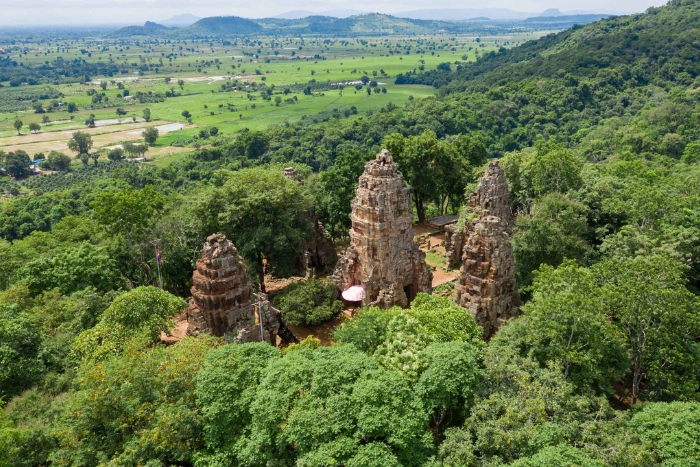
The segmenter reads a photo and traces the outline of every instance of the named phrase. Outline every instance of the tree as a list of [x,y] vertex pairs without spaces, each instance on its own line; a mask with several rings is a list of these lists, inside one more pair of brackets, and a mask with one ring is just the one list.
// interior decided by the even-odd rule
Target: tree
[[356,313],[352,320],[343,321],[341,325],[334,330],[333,337],[336,342],[354,345],[358,349],[369,354],[373,354],[377,349],[386,339],[387,329],[389,322],[393,319],[397,312],[394,308],[388,310],[375,307],[369,308],[360,308]]
[[9,175],[17,179],[24,177],[30,174],[29,170],[31,163],[29,156],[24,150],[17,150],[16,151],[8,153],[4,155],[4,167]]
[[[403,310],[397,307],[385,311],[375,308],[363,309],[351,320],[344,322],[334,333],[334,339],[343,344],[351,344],[373,356],[383,367],[399,372],[408,380],[415,383],[423,379],[425,385],[438,384],[437,380],[432,379],[437,373],[432,374],[430,383],[423,374],[434,362],[432,353],[443,354],[437,347],[426,353],[426,349],[435,344],[451,343],[465,344],[476,349],[482,346],[481,337],[483,333],[468,311],[446,298],[418,294],[411,304],[410,310]],[[454,410],[456,405],[447,406],[441,403],[427,408],[431,415],[433,432],[438,438],[447,423],[459,423],[459,418],[466,414],[461,410]],[[446,382],[441,382],[442,387],[447,390]],[[426,385],[424,394],[427,398],[428,389]],[[455,383],[459,379],[452,373]],[[448,365],[458,362],[444,363]]]
[[149,122],[151,121],[151,112],[149,108],[145,108],[143,111],[143,115],[144,121]]
[[159,130],[155,127],[149,127],[142,132],[142,135],[146,143],[151,146],[155,145],[155,143],[159,135]]
[[208,352],[196,379],[196,389],[197,403],[205,420],[204,437],[207,449],[202,455],[205,459],[210,457],[213,461],[224,456],[230,462],[235,455],[236,445],[241,439],[253,420],[250,405],[255,398],[265,370],[269,363],[280,358],[280,350],[265,343],[247,343],[249,344],[221,346]]
[[521,458],[511,464],[510,467],[545,467],[549,466],[572,467],[605,467],[606,464],[601,460],[593,458],[580,450],[566,444],[560,444],[555,446],[548,446],[531,456]]
[[158,345],[138,351],[132,348],[130,352],[97,362],[83,362],[79,370],[80,377],[76,378],[75,389],[66,400],[65,414],[56,428],[56,447],[51,454],[51,462],[60,465],[96,465],[104,461],[140,465],[194,465],[196,452],[203,449],[203,420],[196,402],[195,383],[197,374],[208,351],[221,343],[218,339],[201,336],[195,339],[189,338],[173,346]]
[[265,292],[264,271],[264,258],[269,261],[274,269],[283,274],[291,271],[294,260],[301,252],[301,243],[310,236],[312,226],[306,214],[311,202],[302,186],[297,181],[288,179],[283,175],[282,170],[258,168],[240,170],[231,174],[221,188],[214,189],[199,208],[200,218],[204,220],[205,234],[221,231],[234,241],[251,269],[258,277],[262,291]]
[[94,128],[96,125],[95,120],[95,116],[94,114],[90,114],[90,115],[85,121],[85,125],[90,128]]
[[42,118],[42,124],[46,124],[50,122],[50,117],[47,115],[43,115]]
[[133,245],[133,241],[144,233],[155,214],[159,212],[164,206],[163,196],[149,185],[139,191],[130,188],[119,191],[104,191],[97,195],[90,205],[94,212],[94,217],[100,225],[109,228],[112,232],[124,234],[130,249]]
[[48,165],[52,170],[61,171],[65,170],[69,168],[71,161],[71,157],[63,153],[56,151],[51,151],[48,156],[47,161]]
[[[478,387],[473,407],[465,425],[468,437],[473,443],[473,454],[478,454],[481,461],[486,465],[507,465],[519,458],[533,455],[544,448],[564,443],[571,444],[585,442],[586,427],[591,427],[592,422],[609,417],[611,412],[606,400],[575,395],[573,386],[565,380],[558,369],[542,368],[536,363],[500,345],[488,345],[483,358],[484,371],[483,381]],[[445,441],[451,449],[457,449],[457,453],[469,445],[462,447],[451,441]],[[447,433],[452,437],[461,437],[459,429]],[[442,455],[451,455],[449,451]]]
[[27,263],[21,271],[28,288],[32,293],[37,295],[46,290],[57,289],[64,294],[70,294],[91,287],[99,291],[104,292],[118,288],[118,282],[116,270],[117,263],[103,247],[97,247],[86,241],[72,248],[68,248],[51,258],[37,258]]
[[107,156],[110,161],[116,161],[114,162],[120,161],[125,158],[124,157],[124,151],[121,147],[117,147],[112,149],[108,152]]
[[544,367],[548,366],[561,368],[564,378],[569,380],[578,390],[584,392],[590,388],[607,395],[614,394],[612,384],[622,378],[629,370],[630,360],[626,350],[625,336],[605,312],[605,305],[601,290],[592,271],[578,266],[572,261],[567,261],[556,269],[544,265],[536,273],[532,300],[522,308],[524,317],[510,324],[497,335],[496,339],[521,349]]
[[700,366],[700,343],[696,340],[700,332],[700,300],[686,289],[685,266],[666,256],[649,256],[623,260],[617,259],[604,262],[593,266],[602,292],[606,310],[611,320],[619,325],[621,330],[626,336],[626,345],[632,364],[628,376],[623,382],[634,404],[642,394],[648,400],[664,400],[671,397],[682,399],[696,399],[698,394],[696,375]]
[[80,334],[73,345],[73,352],[78,358],[88,361],[101,361],[113,355],[117,355],[128,348],[132,343],[144,347],[158,341],[161,333],[170,331],[174,325],[171,318],[185,308],[186,304],[184,300],[169,293],[154,287],[138,287],[121,295],[105,310],[96,326]]
[[184,117],[184,118],[189,119],[192,117],[191,113],[189,111],[185,110],[180,114]]
[[279,107],[282,102],[282,97],[280,96],[276,96],[275,99],[275,105]]
[[135,150],[135,145],[131,142],[128,141],[121,144],[123,148],[125,153],[129,155],[129,157],[133,157],[137,152]]
[[[326,465],[407,467],[423,465],[433,450],[432,438],[426,430],[428,419],[421,402],[400,374],[382,369],[370,357],[351,346],[335,346],[291,351],[282,359],[272,359],[265,369],[248,410],[252,416],[247,433],[233,443],[226,457],[238,460],[233,464],[262,465],[268,464],[311,465]],[[213,451],[218,452],[224,447],[216,444]]]
[[441,155],[437,160],[433,161],[436,190],[432,198],[434,203],[438,206],[440,215],[450,211],[454,212],[463,204],[465,195],[465,188],[467,184],[477,182],[472,168],[482,166],[486,161],[486,149],[483,142],[478,138],[471,138],[465,135],[461,135],[441,143]]
[[629,422],[629,427],[642,441],[651,445],[655,458],[653,463],[664,465],[697,466],[700,458],[700,446],[698,442],[698,433],[700,433],[700,405],[696,402],[674,402],[670,403],[649,403],[644,405]]
[[275,306],[281,310],[284,322],[296,326],[314,326],[330,320],[341,311],[342,305],[336,298],[337,292],[335,286],[331,281],[318,279],[310,279],[304,282],[300,282],[290,285],[286,290],[284,294],[276,296],[274,300]]
[[21,135],[21,129],[24,125],[24,123],[19,119],[15,119],[14,124],[13,122],[13,127],[17,130],[17,134],[20,135]]
[[695,143],[688,144],[685,149],[681,158],[681,162],[688,164],[695,164],[700,162],[700,142],[693,142]]
[[575,259],[583,263],[592,255],[592,249],[587,243],[585,237],[588,231],[587,218],[589,211],[585,205],[570,200],[564,195],[557,193],[551,193],[543,197],[532,207],[531,214],[517,217],[515,232],[513,236],[513,251],[516,263],[516,274],[518,287],[523,293],[532,284],[532,272],[539,268],[542,264],[557,266],[566,258]]
[[259,131],[253,131],[251,132],[246,132],[237,137],[233,143],[229,148],[229,155],[232,157],[245,157],[254,160],[260,160],[267,150],[269,146],[269,136],[263,132]]
[[87,166],[87,155],[92,147],[93,143],[91,136],[87,133],[78,131],[73,133],[70,139],[67,144],[70,150],[76,152],[83,163]]
[[462,423],[466,415],[481,376],[479,348],[470,343],[464,342],[441,342],[431,344],[420,353],[419,360],[420,373],[415,385],[415,390],[431,418],[431,428],[435,439],[441,439],[444,430],[447,426]]
[[348,150],[337,156],[332,167],[328,170],[320,173],[311,189],[314,194],[316,210],[324,224],[329,230],[331,235],[334,239],[347,235],[347,231],[350,227],[351,200],[355,197],[355,190],[358,180],[364,169],[365,162],[370,159],[368,151]]
[[554,140],[545,141],[541,139],[536,142],[534,150],[527,150],[506,154],[503,158],[501,164],[508,180],[515,203],[518,205],[527,207],[537,198],[553,192],[562,193],[578,189],[582,183],[581,173],[582,163],[572,152],[565,149]]
[[[464,179],[468,165],[467,161],[454,153],[450,144],[438,141],[436,134],[432,130],[427,130],[420,135],[406,138],[396,132],[384,138],[384,144],[396,161],[402,174],[410,187],[419,222],[426,222],[426,205],[429,200],[434,199],[439,200],[441,194],[448,198],[456,192],[464,192],[464,186],[459,190],[455,189],[455,182],[447,179],[447,175],[451,176],[457,174],[457,179],[467,183]],[[456,185],[462,184],[458,180]]]
[[41,125],[38,123],[34,122],[34,123],[29,124],[29,130],[33,133],[38,133],[41,129]]
[[179,79],[177,83],[181,90],[185,89],[184,88],[185,83],[184,80],[180,79]]
[[95,151],[91,153],[90,152],[89,156],[93,161],[95,166],[99,165],[98,164],[98,160],[101,156],[103,154],[99,151]]
[[30,314],[19,311],[16,305],[0,304],[0,396],[4,399],[17,394],[31,385],[37,376],[44,369],[40,354],[41,336],[35,326],[33,318]]

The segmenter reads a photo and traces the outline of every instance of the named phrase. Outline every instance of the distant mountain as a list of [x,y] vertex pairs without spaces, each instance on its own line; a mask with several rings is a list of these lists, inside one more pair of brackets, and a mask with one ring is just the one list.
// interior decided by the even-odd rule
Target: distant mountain
[[551,8],[546,10],[537,16],[544,17],[554,17],[563,16],[563,14],[559,9]]
[[457,21],[471,19],[479,19],[488,18],[494,20],[518,20],[536,16],[536,13],[515,11],[502,8],[450,8],[448,9],[426,9],[406,11],[394,14],[398,17],[413,19],[452,21]]
[[292,10],[273,17],[271,18],[284,19],[289,19],[293,20],[298,19],[302,19],[314,16],[323,16],[337,18],[346,18],[357,15],[366,14],[363,11],[351,9],[336,9],[334,10],[329,10],[318,12],[314,12],[307,10]]
[[191,25],[197,22],[201,18],[191,14],[180,14],[166,20],[160,21],[157,23],[170,27],[186,27]]
[[171,29],[159,23],[148,21],[142,26],[128,26],[120,29],[109,35],[115,37],[142,36],[158,35]]
[[147,29],[164,30],[168,29],[168,27],[164,25],[155,22],[147,21],[146,22],[143,27]]
[[217,17],[209,17],[201,19],[192,25],[180,30],[184,34],[216,34],[233,35],[257,33],[263,31],[263,27],[259,24],[251,20],[235,16],[221,16]]
[[278,15],[271,17],[277,19],[287,19],[291,20],[300,19],[315,15],[317,14],[308,10],[291,10],[293,11],[288,11]]

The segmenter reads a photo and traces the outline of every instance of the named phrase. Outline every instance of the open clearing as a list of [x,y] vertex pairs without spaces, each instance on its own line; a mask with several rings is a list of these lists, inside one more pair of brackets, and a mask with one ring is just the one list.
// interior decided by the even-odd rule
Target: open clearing
[[[0,149],[6,152],[18,150],[23,150],[32,155],[38,153],[47,153],[51,151],[60,151],[70,154],[67,144],[75,131],[85,132],[91,135],[94,144],[92,150],[98,150],[107,147],[113,147],[117,143],[141,140],[141,134],[146,127],[156,127],[161,135],[184,129],[187,125],[180,123],[139,122],[106,127],[86,128],[81,128],[71,131],[61,131],[33,134],[29,134],[7,138],[0,138]],[[160,154],[167,154],[183,150],[182,148],[170,147],[160,147],[149,150],[149,156]]]

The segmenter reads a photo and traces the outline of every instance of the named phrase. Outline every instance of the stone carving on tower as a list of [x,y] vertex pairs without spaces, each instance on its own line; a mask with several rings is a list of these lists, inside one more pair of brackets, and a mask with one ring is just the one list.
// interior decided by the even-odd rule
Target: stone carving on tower
[[353,286],[362,286],[364,291],[362,305],[387,308],[395,305],[407,307],[418,292],[432,293],[432,273],[425,261],[425,255],[413,241],[412,215],[410,191],[404,184],[404,180],[387,150],[383,150],[376,158],[365,165],[364,173],[360,176],[355,198],[351,204],[351,216],[350,245],[338,262],[334,275],[335,284],[341,292]]
[[521,302],[517,289],[515,277],[515,267],[510,237],[513,220],[510,204],[510,196],[504,173],[495,158],[489,165],[474,194],[470,197],[469,208],[471,219],[466,221],[463,232],[455,232],[465,239],[462,251],[459,283],[456,288],[456,303],[469,310],[476,321],[484,330],[484,338],[489,339],[505,320],[518,315]]

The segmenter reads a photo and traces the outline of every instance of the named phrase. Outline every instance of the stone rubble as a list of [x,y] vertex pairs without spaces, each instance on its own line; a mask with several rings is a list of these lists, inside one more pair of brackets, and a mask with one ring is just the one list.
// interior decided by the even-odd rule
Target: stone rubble
[[412,214],[410,192],[387,150],[383,150],[375,159],[366,164],[364,173],[360,176],[355,198],[352,202],[350,245],[338,262],[333,278],[339,292],[355,285],[362,285],[364,289],[363,305],[387,308],[395,305],[407,307],[418,292],[432,293],[432,273],[425,261],[425,255],[413,241]]
[[476,193],[470,197],[469,210],[471,220],[467,219],[463,231],[455,231],[448,238],[453,245],[451,251],[454,256],[455,245],[461,239],[463,243],[461,260],[460,279],[456,289],[456,303],[469,310],[476,321],[483,329],[485,339],[490,338],[505,320],[518,315],[521,302],[516,285],[513,252],[510,236],[513,222],[508,188],[502,168],[498,165],[498,160],[494,159],[490,164],[479,184]]

